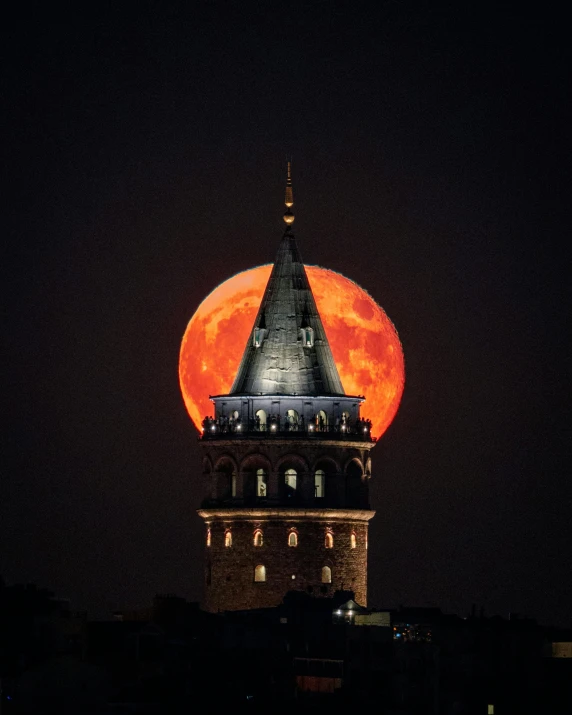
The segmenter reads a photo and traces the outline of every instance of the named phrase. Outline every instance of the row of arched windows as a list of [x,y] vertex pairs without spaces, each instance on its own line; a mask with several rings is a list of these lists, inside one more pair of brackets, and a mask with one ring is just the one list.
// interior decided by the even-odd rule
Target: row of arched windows
[[[288,532],[288,538],[287,542],[289,547],[298,547],[298,532],[293,529]],[[255,529],[253,536],[253,546],[258,547],[263,546],[263,531],[260,529]],[[324,544],[325,548],[334,548],[334,536],[332,530],[326,530],[324,540]],[[224,535],[224,543],[225,547],[232,547],[232,530],[226,529]],[[354,550],[357,546],[357,538],[355,532],[350,532],[350,548]],[[212,538],[210,529],[207,529],[206,546],[210,547]]]
[[[256,474],[256,495],[259,497],[266,497],[268,488],[268,475],[265,469],[257,469]],[[315,497],[321,498],[325,496],[325,471],[321,469],[317,469],[314,475],[314,487]],[[297,490],[298,486],[298,476],[295,469],[290,468],[285,471],[284,476],[284,484],[287,490],[293,492]],[[234,488],[232,496],[236,496],[236,492]]]
[[[283,417],[282,423],[278,415],[268,414],[264,409],[260,409],[255,412],[254,422],[256,430],[264,431],[268,430],[273,431],[284,429],[284,430],[303,431],[307,428],[311,431],[315,429],[323,429],[330,424],[330,419],[325,411],[321,410],[314,414],[305,418],[296,409],[288,409]],[[346,410],[341,417],[337,417],[336,424],[350,420],[350,413]],[[238,419],[240,414],[236,410],[233,414],[233,419]]]
[[[256,496],[260,498],[266,498],[268,495],[268,472],[264,469],[260,468],[256,470],[256,480],[255,482]],[[287,494],[294,494],[298,489],[299,485],[298,474],[295,469],[289,468],[284,473],[284,480],[283,484]],[[326,472],[322,469],[317,469],[314,473],[314,496],[317,498],[324,498],[326,489]],[[233,472],[230,476],[230,497],[237,497],[237,475]]]
[[[264,582],[267,580],[267,576],[266,569],[265,565],[260,564],[255,566],[254,573],[254,582]],[[321,570],[321,582],[327,584],[332,583],[332,572],[330,566],[324,566]],[[296,579],[296,576],[292,574],[292,579]]]

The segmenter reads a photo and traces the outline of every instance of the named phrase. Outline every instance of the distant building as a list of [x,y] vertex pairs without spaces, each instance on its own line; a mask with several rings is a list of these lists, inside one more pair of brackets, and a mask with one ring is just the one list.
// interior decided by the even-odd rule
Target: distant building
[[361,418],[360,409],[364,397],[345,394],[292,230],[292,187],[289,163],[284,216],[286,227],[266,289],[230,393],[213,397],[215,416],[205,421],[201,442],[207,492],[199,512],[205,523],[205,609],[213,612],[277,606],[289,590],[298,590],[319,597],[331,596],[336,590],[351,589],[359,605],[367,604],[367,560],[368,522],[374,515],[369,503],[368,489],[371,472],[370,450],[375,446],[368,422]]

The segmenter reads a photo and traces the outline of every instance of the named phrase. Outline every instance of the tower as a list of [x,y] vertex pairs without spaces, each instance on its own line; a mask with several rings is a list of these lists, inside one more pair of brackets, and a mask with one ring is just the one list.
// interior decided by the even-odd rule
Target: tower
[[206,421],[201,439],[206,494],[199,513],[205,522],[205,608],[210,611],[247,609],[278,605],[289,590],[299,590],[320,597],[341,589],[354,591],[357,603],[367,605],[367,552],[368,522],[374,515],[369,506],[368,483],[371,476],[370,450],[375,445],[368,422],[359,416],[363,397],[345,394],[292,230],[294,220],[291,168],[288,164],[284,220],[286,226],[266,288],[233,385],[228,394],[213,396],[214,418]]

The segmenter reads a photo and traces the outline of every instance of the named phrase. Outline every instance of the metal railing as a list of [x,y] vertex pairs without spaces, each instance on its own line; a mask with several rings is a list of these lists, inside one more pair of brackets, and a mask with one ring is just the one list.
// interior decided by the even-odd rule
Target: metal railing
[[262,425],[252,421],[248,423],[238,420],[205,418],[203,421],[201,439],[262,439],[278,437],[282,439],[330,439],[352,441],[376,442],[376,438],[371,436],[371,421],[364,419],[331,425],[310,423],[305,425],[297,424],[281,423],[277,420]]

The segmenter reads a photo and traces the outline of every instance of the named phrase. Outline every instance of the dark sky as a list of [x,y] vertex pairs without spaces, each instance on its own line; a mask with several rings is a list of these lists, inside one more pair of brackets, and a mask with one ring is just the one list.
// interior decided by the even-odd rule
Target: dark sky
[[293,153],[297,237],[304,260],[344,273],[370,292],[396,325],[406,354],[406,388],[396,420],[375,449],[369,560],[371,606],[436,605],[464,616],[474,603],[488,614],[516,612],[553,624],[570,624],[571,583],[570,276],[567,247],[570,240],[570,53],[565,21],[547,4],[527,12],[522,4],[464,7],[465,3],[348,3],[307,1],[302,3],[160,3],[76,5],[28,4],[4,20],[2,46],[3,221],[5,310],[3,331],[5,444],[0,492],[0,572],[8,583],[34,581],[100,618],[119,608],[146,606],[155,593],[171,592],[198,601],[202,591],[203,528],[195,511],[201,499],[199,448],[179,391],[177,365],[181,336],[197,305],[216,285],[240,270],[272,261],[282,232],[285,155]]

